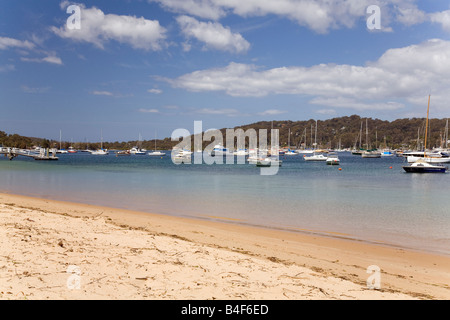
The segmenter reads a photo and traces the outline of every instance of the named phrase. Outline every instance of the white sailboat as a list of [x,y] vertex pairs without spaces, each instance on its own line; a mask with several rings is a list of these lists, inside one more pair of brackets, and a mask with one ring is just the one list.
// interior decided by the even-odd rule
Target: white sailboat
[[156,131],[155,132],[155,148],[153,152],[149,152],[148,155],[151,156],[165,156],[166,154],[162,152],[156,150],[156,142],[157,138]]
[[412,164],[408,166],[403,166],[403,169],[408,173],[445,173],[448,169],[447,167],[440,165],[429,163],[427,160],[428,157],[426,153],[428,130],[429,113],[430,101],[431,96],[429,96],[428,103],[427,115],[426,126],[425,132],[424,157],[418,160]]
[[145,149],[141,149],[141,134],[139,134],[139,137],[138,146],[136,146],[129,150],[132,155],[144,155],[146,154],[146,150]]
[[103,142],[102,129],[101,131],[101,148],[94,151],[91,151],[91,154],[94,155],[107,155],[110,153],[105,149],[103,149]]
[[327,159],[328,158],[321,153],[316,153],[317,147],[317,119],[316,121],[315,136],[314,151],[313,155],[309,156],[304,156],[304,160],[307,161],[326,161]]
[[381,158],[381,154],[378,150],[374,149],[370,149],[369,145],[368,132],[368,121],[366,117],[366,151],[363,152],[361,156],[363,158]]
[[284,155],[287,156],[299,155],[298,154],[298,153],[293,151],[293,150],[290,149],[290,140],[291,132],[289,127],[288,143],[288,151],[286,151]]

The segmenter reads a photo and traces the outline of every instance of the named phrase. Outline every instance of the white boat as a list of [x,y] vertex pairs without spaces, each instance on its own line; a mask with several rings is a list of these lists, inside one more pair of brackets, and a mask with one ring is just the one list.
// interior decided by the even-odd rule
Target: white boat
[[369,139],[368,124],[368,120],[366,117],[366,150],[362,152],[361,157],[364,158],[381,158],[381,152],[375,149],[372,149],[370,146]]
[[307,161],[327,161],[328,157],[327,157],[322,154],[318,154],[314,153],[313,155],[309,156],[304,156],[304,160]]
[[306,154],[310,155],[314,153],[314,150],[305,150],[307,149],[301,150],[297,149],[296,152],[298,154],[302,154],[306,155]]
[[326,161],[327,165],[339,165],[340,161],[339,157],[338,157],[337,153],[334,153],[332,152],[328,154],[327,159]]
[[224,147],[220,144],[216,145],[215,145],[213,150],[211,151],[210,155],[213,156],[226,156],[233,155],[233,153],[228,150],[228,149]]
[[90,151],[91,154],[94,155],[107,155],[110,153],[106,150],[108,149],[103,149],[103,142],[102,129],[101,132],[101,148],[94,151]]
[[171,159],[172,157],[172,162],[175,164],[182,164],[180,163],[190,164],[191,162],[191,153],[183,153],[183,149],[181,152],[175,153],[177,152],[172,152]]
[[277,166],[281,166],[282,162],[281,160],[275,159],[268,157],[264,158],[261,158],[257,160],[256,161],[256,166],[259,167],[266,167]]
[[248,156],[249,154],[249,152],[245,149],[238,149],[237,151],[233,152],[233,155],[236,156]]
[[403,168],[406,172],[411,173],[444,173],[449,169],[446,167],[441,165],[437,165],[429,163],[425,161],[425,158],[422,158],[412,164],[408,166],[403,166]]
[[317,146],[317,119],[316,121],[315,136],[315,140],[314,144],[315,148],[313,154],[310,156],[308,156],[304,155],[304,160],[307,161],[326,161],[327,159],[328,158],[321,153],[318,153],[316,148]]
[[153,152],[148,153],[149,156],[157,156],[161,157],[166,155],[165,153],[158,151],[156,151],[156,129],[155,131],[155,148]]
[[149,152],[148,155],[151,156],[165,156],[166,154],[162,152],[158,151],[152,151],[154,152]]
[[136,155],[144,155],[146,154],[146,150],[145,149],[141,149],[137,147],[134,147],[129,150],[131,154]]
[[289,156],[299,155],[298,154],[298,153],[290,149],[287,150],[289,151],[286,151],[284,155]]
[[449,155],[440,151],[437,152],[432,152],[428,153],[422,152],[413,152],[405,153],[406,158],[408,163],[413,163],[423,158],[425,162],[432,163],[450,163],[450,157]]
[[97,149],[99,150],[91,151],[92,156],[93,155],[107,155],[110,153],[105,149]]
[[381,158],[381,152],[380,152],[376,150],[367,150],[363,152],[361,156],[363,158]]
[[428,131],[429,116],[430,100],[431,96],[429,96],[428,103],[427,118],[426,122],[425,139],[423,157],[419,159],[412,164],[408,166],[403,166],[403,169],[408,173],[445,173],[448,169],[447,167],[440,165],[436,165],[428,162],[428,159],[435,159],[433,158],[429,158],[426,152],[427,145]]
[[381,157],[391,157],[395,156],[395,152],[394,154],[391,150],[383,150],[381,153]]

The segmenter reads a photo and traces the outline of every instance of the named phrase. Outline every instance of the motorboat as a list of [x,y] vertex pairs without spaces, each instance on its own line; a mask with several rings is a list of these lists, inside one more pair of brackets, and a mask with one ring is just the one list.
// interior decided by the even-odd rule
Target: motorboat
[[182,151],[177,153],[172,153],[171,157],[174,164],[182,164],[180,163],[190,164],[191,162],[191,153],[188,154],[184,153]]
[[291,156],[298,155],[298,153],[290,149],[287,149],[289,150],[285,152],[286,157],[287,156]]
[[383,150],[381,153],[381,157],[391,157],[395,156],[395,152],[394,154],[391,150]]
[[166,154],[162,152],[158,151],[152,151],[154,152],[149,152],[148,155],[151,156],[165,156]]
[[71,146],[68,148],[68,153],[74,154],[72,153],[77,153],[77,150],[75,149]]
[[363,152],[362,153],[361,157],[364,158],[381,158],[381,152],[380,152],[376,150],[367,150]]
[[131,154],[136,155],[144,155],[146,154],[146,150],[145,149],[141,149],[137,147],[133,147],[133,148],[129,150]]
[[261,158],[257,160],[256,161],[256,166],[259,167],[266,167],[277,166],[281,166],[282,162],[281,160],[276,159],[268,157],[264,158]]
[[210,154],[212,156],[229,156],[234,154],[231,152],[226,148],[220,144],[217,145],[216,144]]
[[338,157],[337,153],[331,152],[333,153],[329,153],[327,158],[326,161],[327,165],[339,165],[340,161],[339,157]]
[[123,150],[125,151],[120,151],[116,152],[116,156],[130,156],[131,154],[132,153],[128,150]]
[[105,149],[97,149],[99,150],[91,151],[92,156],[93,155],[107,155],[110,153]]
[[321,154],[318,154],[314,153],[313,155],[309,156],[304,156],[304,160],[307,161],[327,161],[327,157],[320,153]]
[[245,149],[238,149],[237,151],[233,152],[233,155],[236,156],[248,156],[249,154],[249,152]]

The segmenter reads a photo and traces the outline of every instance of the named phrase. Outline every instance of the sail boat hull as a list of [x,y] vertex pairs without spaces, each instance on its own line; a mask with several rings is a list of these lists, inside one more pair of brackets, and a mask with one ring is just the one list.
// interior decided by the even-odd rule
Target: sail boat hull
[[408,173],[444,173],[447,171],[447,167],[442,166],[438,166],[430,165],[428,166],[403,166],[403,169]]

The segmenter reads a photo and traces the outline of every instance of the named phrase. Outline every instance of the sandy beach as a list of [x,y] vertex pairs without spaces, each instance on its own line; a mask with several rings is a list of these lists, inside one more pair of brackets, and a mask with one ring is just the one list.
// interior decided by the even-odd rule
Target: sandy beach
[[[163,299],[167,300],[192,299],[200,300],[211,299],[264,299],[287,300],[310,299],[450,299],[450,257],[355,241],[339,238],[258,228],[231,223],[191,219],[14,195],[2,193],[0,199],[0,299],[33,299]],[[373,265],[380,267],[380,289],[369,289],[367,268]]]

